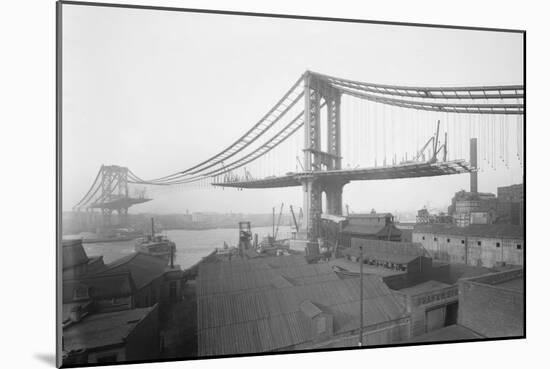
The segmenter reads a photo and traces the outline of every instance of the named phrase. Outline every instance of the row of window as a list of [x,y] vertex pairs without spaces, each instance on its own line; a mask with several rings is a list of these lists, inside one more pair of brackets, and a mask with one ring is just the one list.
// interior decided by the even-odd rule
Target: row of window
[[[516,244],[516,249],[520,250],[522,249],[522,245],[520,244]],[[499,248],[500,248],[501,245],[500,242],[496,242],[496,247]],[[482,241],[477,241],[477,245],[480,246],[482,245]],[[437,236],[436,238],[435,236],[433,240],[437,242],[438,240]],[[450,243],[450,239],[448,238],[446,239],[447,243]],[[461,244],[465,244],[465,240],[461,240]],[[422,236],[422,240],[425,240],[425,236]]]

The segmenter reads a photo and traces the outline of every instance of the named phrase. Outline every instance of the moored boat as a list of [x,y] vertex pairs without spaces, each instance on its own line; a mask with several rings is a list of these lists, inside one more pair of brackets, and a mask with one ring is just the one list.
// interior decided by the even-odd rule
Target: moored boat
[[138,252],[147,253],[147,254],[164,258],[169,259],[172,257],[176,250],[176,246],[174,242],[170,241],[165,235],[159,234],[155,234],[154,229],[154,221],[155,220],[151,219],[152,224],[151,234],[137,240],[135,247],[135,251]]

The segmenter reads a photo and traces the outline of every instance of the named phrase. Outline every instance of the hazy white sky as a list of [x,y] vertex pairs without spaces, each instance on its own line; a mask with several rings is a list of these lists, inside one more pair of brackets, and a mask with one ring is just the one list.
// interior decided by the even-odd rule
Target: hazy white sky
[[[115,164],[129,167],[142,178],[154,178],[182,170],[214,154],[240,136],[268,110],[306,69],[350,79],[377,83],[427,86],[466,85],[522,84],[523,43],[521,34],[378,25],[263,18],[63,5],[63,209],[68,210],[81,198],[91,184],[101,164]],[[344,188],[344,202],[356,211],[374,208],[380,211],[413,210],[425,205],[440,206],[449,203],[453,193],[470,185],[468,175],[433,178],[351,183]],[[273,206],[282,201],[301,206],[302,197],[300,188],[265,190],[216,190],[175,188],[154,193],[154,201],[135,207],[130,211],[176,212],[197,211],[269,212]],[[480,173],[479,191],[496,191],[496,187],[521,182],[521,171],[517,165],[509,169]]]

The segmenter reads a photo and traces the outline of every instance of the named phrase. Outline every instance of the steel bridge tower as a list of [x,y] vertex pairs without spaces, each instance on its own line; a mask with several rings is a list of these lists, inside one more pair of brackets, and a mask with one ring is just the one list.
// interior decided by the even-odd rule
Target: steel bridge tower
[[[333,215],[342,215],[342,196],[343,188],[349,181],[332,177],[325,179],[316,176],[315,172],[341,169],[341,119],[340,114],[341,92],[307,71],[304,76],[304,95],[305,103],[304,110],[305,114],[304,119],[305,136],[304,151],[304,171],[312,174],[301,177],[304,196],[303,204],[304,214],[302,228],[307,234],[307,240],[314,240],[319,234],[319,224],[322,211],[322,196],[324,191],[326,198],[326,213]],[[327,152],[322,150],[321,139],[321,108],[326,107]]]

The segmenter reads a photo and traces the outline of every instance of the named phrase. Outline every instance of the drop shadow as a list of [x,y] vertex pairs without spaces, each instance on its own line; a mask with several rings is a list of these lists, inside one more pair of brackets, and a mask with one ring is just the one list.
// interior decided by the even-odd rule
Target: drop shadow
[[34,355],[35,359],[36,359],[51,366],[52,367],[56,367],[56,358],[55,354],[47,353],[35,353]]

